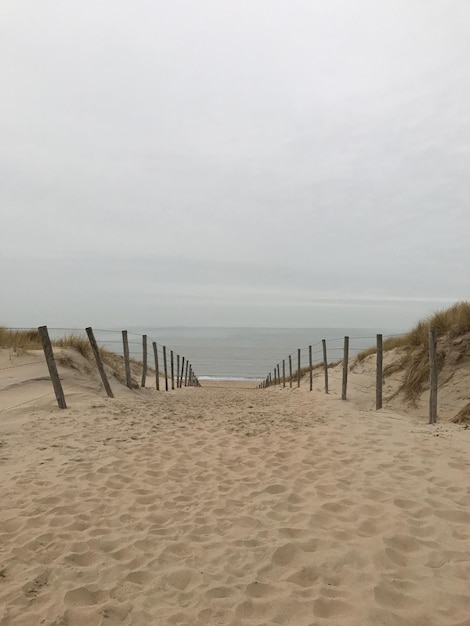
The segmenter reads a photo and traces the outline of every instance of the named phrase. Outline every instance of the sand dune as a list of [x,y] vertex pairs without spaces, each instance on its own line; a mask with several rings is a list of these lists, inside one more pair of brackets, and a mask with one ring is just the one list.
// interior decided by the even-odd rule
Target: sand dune
[[[0,415],[0,486],[0,626],[225,625],[371,625],[469,626],[470,589],[470,429],[442,422],[431,428],[419,418],[387,410],[375,411],[306,388],[257,390],[246,385],[225,384],[157,393],[150,389],[131,392],[114,384],[118,398],[106,399],[96,380],[68,369],[69,409],[60,412],[51,396]],[[0,393],[12,393],[12,378]],[[42,377],[39,364],[31,377]],[[24,382],[24,389],[42,382]]]

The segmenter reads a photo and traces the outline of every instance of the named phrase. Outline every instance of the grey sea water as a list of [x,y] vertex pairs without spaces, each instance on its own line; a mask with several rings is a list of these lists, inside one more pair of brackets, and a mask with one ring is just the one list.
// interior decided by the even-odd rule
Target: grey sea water
[[[264,379],[269,371],[285,360],[287,368],[290,354],[294,370],[297,366],[297,350],[301,348],[301,365],[306,366],[309,361],[309,346],[312,346],[313,363],[323,360],[321,340],[326,339],[329,362],[342,359],[343,352],[344,336],[349,336],[350,354],[352,356],[363,349],[375,344],[377,332],[386,336],[400,334],[401,330],[385,329],[307,328],[205,328],[198,327],[158,328],[133,327],[128,329],[131,356],[140,359],[142,355],[142,335],[147,333],[149,342],[156,341],[160,354],[162,346],[189,360],[199,379],[249,380]],[[122,352],[122,341],[118,332],[102,331],[95,331],[99,343],[117,352]]]

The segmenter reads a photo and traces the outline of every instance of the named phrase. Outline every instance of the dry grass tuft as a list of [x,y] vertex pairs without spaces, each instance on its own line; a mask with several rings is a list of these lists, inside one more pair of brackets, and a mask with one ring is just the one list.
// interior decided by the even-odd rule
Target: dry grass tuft
[[449,348],[449,341],[470,331],[470,302],[461,301],[446,309],[442,309],[420,322],[405,336],[408,340],[408,353],[402,361],[404,376],[400,390],[411,404],[415,403],[428,384],[429,370],[429,329],[435,329],[438,340],[437,355],[438,370],[442,370]]
[[[405,399],[411,404],[415,404],[420,396],[429,385],[429,356],[428,351],[420,347],[411,352],[405,362],[405,371],[403,381],[398,391],[403,393]],[[438,371],[442,368],[445,358],[445,352],[441,350],[437,350],[437,363]]]
[[[29,350],[42,349],[42,344],[37,329],[16,330],[0,327],[0,347],[7,348],[12,348],[16,352],[20,352]],[[58,339],[51,340],[52,345],[59,348],[70,349],[74,350],[84,357],[91,365],[89,372],[94,371],[95,362],[92,350],[87,337],[74,334],[70,334]],[[119,355],[104,348],[100,348],[100,353],[104,364],[108,366],[112,373],[120,383],[126,384],[123,356]],[[130,358],[133,387],[138,388],[137,380],[140,376],[142,365],[140,361]],[[57,356],[58,364],[77,369],[72,359],[66,355]],[[149,367],[149,374],[153,371]]]
[[[409,333],[407,334],[388,338],[383,341],[383,350],[388,351],[410,345]],[[355,363],[362,361],[369,356],[375,354],[377,350],[376,346],[370,346],[372,347],[363,350],[355,356]]]
[[[438,337],[447,334],[453,339],[470,331],[470,302],[466,301],[461,301],[446,309],[439,310],[425,319],[418,322],[414,328],[406,334],[395,337],[390,337],[383,342],[383,348],[385,352],[400,347],[406,347],[410,348],[421,347],[428,349],[429,331],[431,328],[435,329]],[[376,352],[376,347],[372,346],[356,355],[356,360],[359,362]]]
[[466,423],[464,422],[470,423],[470,403],[469,403],[464,407],[453,417],[452,417],[450,421],[454,423]]
[[[439,371],[443,366],[449,349],[449,341],[470,332],[470,301],[461,301],[446,309],[439,310],[425,319],[418,322],[415,327],[405,335],[390,338],[384,341],[383,346],[384,352],[397,348],[405,348],[404,352],[388,366],[384,370],[385,377],[399,371],[404,371],[403,381],[396,395],[402,393],[407,401],[414,404],[425,389],[429,379],[429,332],[431,328],[435,329],[438,340],[437,358]],[[356,356],[356,363],[375,353],[377,347],[372,347],[363,351]],[[461,349],[465,349],[465,342]]]
[[31,329],[17,330],[0,327],[0,347],[7,348],[12,348],[16,352],[31,349],[40,349],[42,346],[37,329]]
[[[88,338],[78,335],[72,334],[53,341],[53,345],[58,347],[71,349],[75,350],[95,367],[95,360]],[[101,346],[99,350],[103,363],[107,366],[118,381],[123,384],[126,384],[124,357]],[[142,362],[130,357],[131,371],[131,375],[133,388],[139,388],[137,380],[140,376],[142,366]]]
[[[420,341],[423,345],[427,346],[429,329],[434,328],[439,336],[447,334],[454,338],[470,331],[470,302],[466,301],[461,301],[446,309],[439,310],[424,321],[418,323],[412,333],[418,334]],[[419,326],[419,332],[416,331]]]
[[88,360],[90,360],[94,357],[88,339],[83,336],[78,335],[74,334],[71,334],[59,339],[52,340],[52,345],[63,348],[71,348],[75,350],[84,357]]

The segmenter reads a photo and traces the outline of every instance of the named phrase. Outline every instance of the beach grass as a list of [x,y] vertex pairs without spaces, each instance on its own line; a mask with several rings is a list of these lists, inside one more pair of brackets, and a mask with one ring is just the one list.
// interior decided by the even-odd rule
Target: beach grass
[[[37,329],[11,329],[4,327],[0,327],[0,347],[13,349],[17,353],[25,352],[29,350],[41,350],[42,346],[39,334]],[[58,348],[74,350],[89,362],[94,364],[94,358],[90,343],[86,337],[75,333],[71,333],[63,337],[51,340],[52,345]],[[125,383],[124,366],[124,357],[101,346],[99,350],[103,363],[109,367],[112,373],[120,382]],[[134,386],[138,388],[138,384],[135,378],[139,376],[143,363],[137,359],[130,357],[131,371]],[[66,355],[59,355],[55,358],[59,364],[70,367],[73,366],[73,361]],[[150,366],[147,371],[151,374],[155,374],[155,372]]]
[[[470,302],[461,300],[448,308],[439,310],[418,323],[407,333],[401,336],[386,339],[383,344],[384,352],[400,348],[392,362],[384,368],[384,377],[389,376],[397,372],[403,371],[403,379],[395,395],[402,394],[406,401],[413,405],[421,395],[428,383],[429,373],[429,329],[435,329],[437,340],[437,368],[441,370],[450,351],[464,353],[467,349],[467,342],[455,342],[458,338],[470,333]],[[359,362],[376,353],[376,347],[372,346],[357,355],[355,362]]]

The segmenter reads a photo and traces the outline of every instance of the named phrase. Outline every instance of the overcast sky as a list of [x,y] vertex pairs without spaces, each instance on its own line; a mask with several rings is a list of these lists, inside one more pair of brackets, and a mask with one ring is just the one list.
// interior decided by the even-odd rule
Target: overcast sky
[[1,279],[0,324],[15,326],[84,326],[122,327],[126,325],[317,326],[407,328],[424,315],[469,296],[470,241],[470,2],[466,0],[85,0],[0,0],[0,135]]

